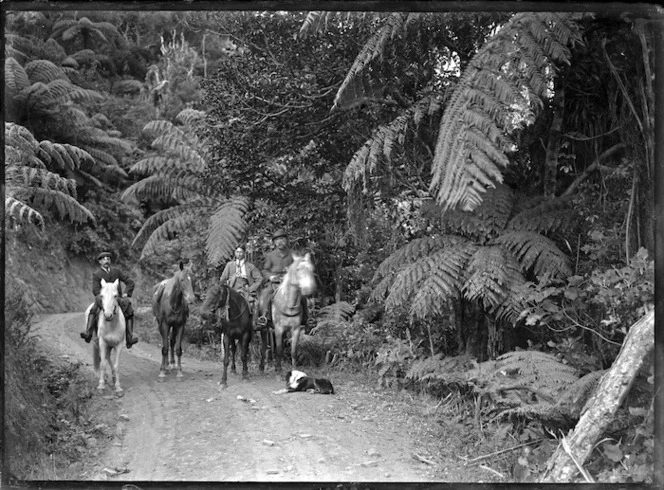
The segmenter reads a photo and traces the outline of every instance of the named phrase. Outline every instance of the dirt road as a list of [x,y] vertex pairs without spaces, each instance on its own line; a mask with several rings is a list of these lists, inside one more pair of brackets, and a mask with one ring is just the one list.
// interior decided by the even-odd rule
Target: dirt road
[[[287,481],[424,482],[441,481],[440,465],[435,464],[436,455],[426,453],[425,439],[433,437],[421,417],[424,408],[417,400],[370,388],[360,382],[330,373],[337,394],[317,395],[305,393],[273,394],[285,385],[270,366],[266,374],[260,374],[254,364],[250,365],[250,380],[243,381],[240,376],[229,374],[228,388],[222,389],[218,384],[221,374],[221,363],[183,358],[184,379],[178,380],[173,373],[159,381],[160,347],[141,342],[129,350],[123,349],[121,356],[120,378],[125,395],[116,401],[111,388],[97,395],[119,404],[115,437],[101,453],[98,466],[87,473],[85,479],[106,479],[134,481]],[[90,382],[96,386],[91,360],[91,347],[80,339],[78,334],[83,324],[83,313],[43,315],[35,328],[43,339],[52,343],[61,354],[90,366]]]

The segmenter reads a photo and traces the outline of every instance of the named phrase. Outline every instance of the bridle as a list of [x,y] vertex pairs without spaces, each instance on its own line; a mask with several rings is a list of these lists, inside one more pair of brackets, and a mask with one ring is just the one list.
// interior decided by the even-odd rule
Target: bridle
[[226,289],[226,298],[224,302],[220,300],[219,304],[227,307],[228,317],[227,321],[230,322],[238,319],[249,309],[245,300],[242,305],[239,312],[236,316],[232,317],[230,315],[230,304],[231,290],[230,286],[224,285],[220,287]]

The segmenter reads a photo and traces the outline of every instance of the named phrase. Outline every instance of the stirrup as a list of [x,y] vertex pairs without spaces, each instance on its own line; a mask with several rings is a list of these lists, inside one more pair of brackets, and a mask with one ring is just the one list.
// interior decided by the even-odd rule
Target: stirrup
[[82,332],[81,331],[80,336],[86,343],[90,343],[91,339],[92,339],[92,335],[91,333],[89,334],[86,332]]
[[139,340],[137,337],[133,336],[131,338],[126,340],[126,345],[127,349],[129,349],[135,344],[139,342]]

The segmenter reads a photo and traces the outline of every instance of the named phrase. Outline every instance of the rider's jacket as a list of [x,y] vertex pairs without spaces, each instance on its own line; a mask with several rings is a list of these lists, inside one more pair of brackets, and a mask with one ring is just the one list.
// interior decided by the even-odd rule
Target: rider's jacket
[[264,265],[262,271],[263,277],[269,280],[270,275],[284,275],[288,268],[293,262],[293,257],[290,249],[283,250],[275,249],[266,254]]
[[253,292],[259,289],[263,280],[261,273],[253,264],[245,261],[243,265],[247,275],[238,274],[237,261],[234,260],[227,263],[220,278],[220,282],[227,285],[232,288],[239,289],[235,286],[247,284],[249,292]]
[[[92,273],[92,294],[96,297],[101,293],[101,281],[102,277],[106,282],[113,282],[118,279],[125,284],[127,296],[131,297],[135,286],[134,281],[126,274],[118,268],[110,267],[108,271],[100,267]],[[122,296],[122,285],[119,285],[118,292],[119,296]]]

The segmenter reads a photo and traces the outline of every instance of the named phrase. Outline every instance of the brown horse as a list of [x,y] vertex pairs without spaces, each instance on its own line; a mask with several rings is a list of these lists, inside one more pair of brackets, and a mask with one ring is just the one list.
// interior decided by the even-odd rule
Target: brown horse
[[292,331],[291,342],[291,356],[292,368],[296,369],[296,349],[302,327],[301,323],[303,311],[302,296],[308,297],[316,292],[316,282],[313,264],[310,259],[310,253],[303,256],[293,254],[294,261],[288,268],[272,299],[271,308],[275,339],[275,369],[277,374],[281,373],[281,359],[283,355],[283,337],[288,330]]
[[224,284],[217,284],[210,289],[201,308],[201,313],[204,318],[210,319],[212,315],[216,310],[218,317],[214,325],[220,325],[223,348],[223,371],[222,378],[219,384],[223,387],[227,387],[227,371],[229,363],[231,363],[231,372],[236,373],[235,355],[236,351],[236,340],[240,342],[243,368],[242,375],[243,379],[248,379],[248,351],[252,336],[252,321],[250,308],[244,297],[234,289]]
[[[175,360],[177,354],[177,377],[182,377],[181,357],[182,353],[182,340],[185,324],[189,314],[189,305],[195,301],[192,283],[192,265],[190,264],[185,268],[182,262],[180,262],[178,271],[170,278],[162,281],[157,285],[152,298],[152,309],[162,337],[162,360],[159,377],[164,378],[167,372],[176,367]],[[170,365],[169,361],[169,351],[170,353]]]

